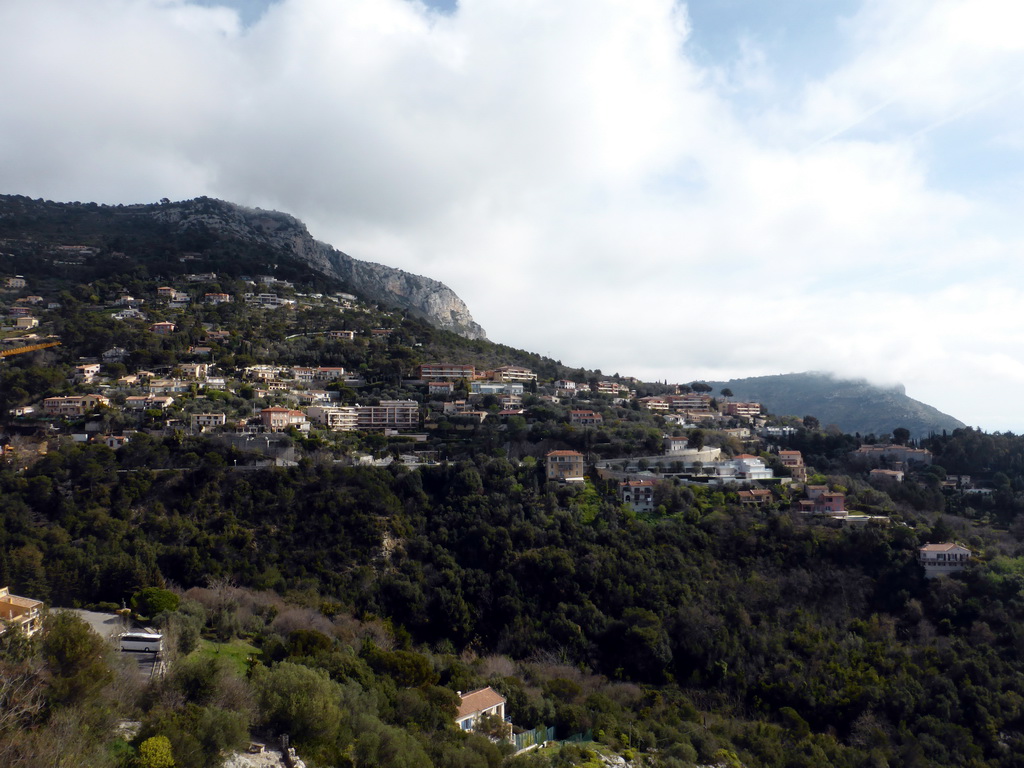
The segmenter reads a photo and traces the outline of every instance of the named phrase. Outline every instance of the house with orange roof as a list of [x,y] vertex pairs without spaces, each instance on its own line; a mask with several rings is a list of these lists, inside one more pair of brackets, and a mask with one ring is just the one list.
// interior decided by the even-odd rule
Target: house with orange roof
[[478,725],[481,718],[488,716],[496,718],[501,723],[505,723],[505,708],[506,698],[489,686],[466,693],[459,691],[460,701],[456,716],[455,723],[458,728],[467,731],[472,730]]
[[799,510],[806,514],[825,515],[846,514],[845,503],[845,494],[828,490],[818,490],[822,487],[814,486],[815,490],[814,494],[809,493],[812,487],[807,488],[810,498],[799,501]]
[[930,579],[964,570],[971,558],[972,554],[968,548],[954,543],[945,542],[925,545],[919,549],[919,561],[925,570],[925,576]]
[[302,431],[308,431],[310,426],[305,414],[301,411],[280,407],[263,408],[259,413],[260,420],[265,430],[269,432],[279,432],[294,427]]
[[749,490],[742,490],[738,492],[739,501],[743,506],[762,507],[772,501],[773,496],[770,490],[766,489],[751,489]]
[[568,482],[584,482],[584,458],[582,453],[570,450],[556,450],[547,453],[545,457],[546,461],[547,479]]
[[570,410],[570,424],[580,426],[600,426],[604,423],[602,415],[592,410]]
[[790,470],[792,478],[797,482],[806,482],[807,476],[807,469],[803,461],[802,455],[800,451],[792,450],[781,450],[778,455],[781,462],[784,467]]

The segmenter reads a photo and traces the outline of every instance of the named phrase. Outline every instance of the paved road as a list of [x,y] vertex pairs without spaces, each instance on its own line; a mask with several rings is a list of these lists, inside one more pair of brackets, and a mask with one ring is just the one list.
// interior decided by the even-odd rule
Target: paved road
[[109,639],[126,630],[121,618],[117,614],[96,612],[76,609],[69,609],[74,613],[87,621],[92,629],[105,639]]
[[[92,629],[105,639],[113,643],[117,643],[112,639],[128,629],[118,614],[94,612],[76,609],[69,609],[74,613],[87,621]],[[134,659],[138,665],[140,674],[146,678],[162,675],[164,663],[156,654],[139,652],[121,651],[118,646],[117,650],[125,657]]]

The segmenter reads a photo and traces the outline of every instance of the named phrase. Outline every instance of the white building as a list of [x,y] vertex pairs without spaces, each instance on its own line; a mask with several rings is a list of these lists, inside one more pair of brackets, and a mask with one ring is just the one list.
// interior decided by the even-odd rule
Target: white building
[[192,414],[191,418],[191,422],[193,429],[198,429],[202,431],[208,429],[226,425],[226,414],[222,413],[203,413],[201,414]]
[[970,560],[972,554],[970,550],[960,545],[953,543],[937,543],[921,547],[919,551],[919,562],[924,567],[926,578],[934,578],[939,576],[962,571]]
[[524,385],[521,383],[513,383],[496,381],[492,382],[482,381],[475,381],[470,383],[470,392],[473,394],[488,395],[517,395],[522,396],[524,392]]
[[336,431],[352,431],[358,429],[359,415],[357,407],[345,406],[335,407],[319,405],[309,406],[306,412],[308,417],[318,424]]
[[769,481],[775,479],[771,468],[766,466],[762,459],[748,454],[743,454],[732,459],[707,465],[703,469],[705,474],[710,475],[709,484],[722,484],[728,482],[746,482]]
[[508,365],[496,368],[492,373],[495,381],[518,382],[535,382],[538,376],[532,370],[522,367]]
[[655,482],[651,480],[630,480],[619,483],[620,498],[622,503],[628,505],[635,511],[652,511],[654,507],[654,496]]

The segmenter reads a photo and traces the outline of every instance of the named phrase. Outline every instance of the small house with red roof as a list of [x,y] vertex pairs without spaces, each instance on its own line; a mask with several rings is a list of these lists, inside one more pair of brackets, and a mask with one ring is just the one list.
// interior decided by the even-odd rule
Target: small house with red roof
[[499,722],[505,722],[505,708],[506,698],[489,686],[466,693],[459,692],[460,701],[455,720],[456,726],[462,730],[473,730],[477,725],[480,718],[488,715],[497,718]]

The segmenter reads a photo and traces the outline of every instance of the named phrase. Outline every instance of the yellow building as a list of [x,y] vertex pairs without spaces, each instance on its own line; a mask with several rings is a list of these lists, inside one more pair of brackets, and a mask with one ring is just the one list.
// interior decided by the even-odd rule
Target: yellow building
[[20,626],[23,632],[30,636],[41,628],[41,610],[43,605],[41,601],[9,594],[9,587],[2,587],[0,591],[0,634],[6,631],[8,625],[15,625]]

